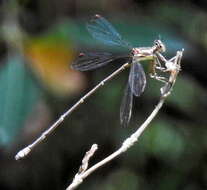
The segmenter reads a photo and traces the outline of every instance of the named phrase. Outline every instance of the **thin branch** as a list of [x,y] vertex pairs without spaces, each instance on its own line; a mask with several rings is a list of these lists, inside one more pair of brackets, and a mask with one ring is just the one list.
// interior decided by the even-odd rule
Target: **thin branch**
[[72,183],[70,184],[66,190],[72,190],[78,187],[83,181],[83,180],[96,170],[102,166],[109,162],[120,155],[121,154],[128,150],[134,143],[138,141],[138,139],[144,131],[149,125],[150,123],[157,114],[162,106],[165,100],[165,98],[161,98],[159,102],[153,111],[147,119],[140,127],[139,129],[123,142],[122,146],[116,151],[101,161],[94,165],[90,168],[84,172],[80,174],[76,174],[74,178]]
[[74,189],[76,186],[82,182],[82,179],[78,177],[82,174],[84,174],[84,173],[88,168],[88,164],[90,159],[94,154],[97,149],[98,149],[98,145],[97,144],[93,144],[91,147],[91,149],[87,152],[86,153],[82,161],[82,165],[80,167],[78,172],[75,176],[74,179],[75,183],[73,183],[70,185],[70,189]]
[[[72,182],[67,188],[66,190],[72,190],[76,188],[82,183],[84,179],[96,170],[105,164],[109,162],[120,155],[121,154],[127,151],[130,147],[134,145],[135,142],[138,142],[139,137],[141,136],[146,129],[157,114],[163,105],[165,101],[165,100],[170,94],[174,85],[177,76],[180,70],[180,63],[182,56],[183,50],[177,52],[176,56],[172,59],[166,62],[166,71],[171,73],[168,79],[168,82],[165,83],[164,87],[161,88],[161,97],[158,103],[155,108],[149,116],[141,126],[129,137],[123,142],[121,147],[116,151],[107,157],[90,168],[84,172],[78,173],[75,176]],[[168,69],[171,68],[171,70]]]
[[91,149],[87,152],[86,153],[82,161],[82,164],[79,169],[78,174],[84,173],[88,168],[88,164],[90,159],[94,154],[98,148],[98,145],[97,144],[93,144],[91,147]]
[[47,138],[47,136],[51,133],[63,122],[65,118],[81,105],[84,101],[94,93],[107,82],[124,70],[131,65],[129,63],[125,63],[125,64],[111,74],[103,80],[91,90],[81,98],[69,109],[63,114],[59,117],[59,119],[54,122],[55,123],[48,128],[50,129],[48,129],[41,134],[39,138],[37,138],[34,142],[18,152],[15,157],[16,161],[17,160],[21,159],[26,156],[30,153],[32,149],[42,142],[43,140]]

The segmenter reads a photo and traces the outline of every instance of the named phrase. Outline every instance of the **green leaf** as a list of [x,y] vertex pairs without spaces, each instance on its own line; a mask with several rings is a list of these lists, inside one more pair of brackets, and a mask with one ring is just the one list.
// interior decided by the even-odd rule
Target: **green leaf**
[[19,133],[20,129],[24,126],[25,119],[31,110],[38,99],[39,95],[39,91],[34,82],[31,78],[30,75],[25,68],[22,58],[18,55],[10,55],[6,61],[6,62],[2,67],[0,71],[0,129],[0,144],[7,145],[13,141],[15,136]]
[[155,155],[164,157],[166,159],[171,160],[175,159],[175,160],[180,156],[184,149],[185,145],[184,140],[181,135],[177,132],[178,131],[172,127],[167,121],[159,121],[159,122],[151,124],[152,126],[148,129],[140,140],[140,145],[141,143],[143,147],[144,146],[145,151],[148,152],[155,154]]
[[133,172],[129,170],[123,169],[121,169],[114,172],[106,179],[104,183],[100,189],[107,190],[127,190],[125,189],[135,190],[139,189],[139,184],[141,180],[141,177],[139,181],[139,177]]
[[192,113],[193,109],[191,108],[196,108],[198,104],[198,94],[205,94],[202,92],[202,88],[196,82],[196,81],[189,77],[179,77],[178,75],[178,77],[173,90],[166,103],[170,103],[174,104],[178,107],[183,111],[190,113]]

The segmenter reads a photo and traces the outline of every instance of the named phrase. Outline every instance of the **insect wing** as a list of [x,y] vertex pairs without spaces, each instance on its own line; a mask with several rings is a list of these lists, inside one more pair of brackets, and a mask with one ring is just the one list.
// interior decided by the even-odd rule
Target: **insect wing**
[[121,35],[116,31],[116,30],[106,19],[99,15],[95,15],[95,17],[86,25],[87,29],[89,32],[93,37],[94,38],[108,45],[125,47],[126,48],[131,49],[132,47],[129,43],[122,39]]
[[129,83],[131,90],[135,96],[139,96],[143,93],[146,86],[146,78],[145,73],[141,64],[137,62],[136,63],[132,62],[132,65],[130,71],[129,79]]
[[133,98],[133,94],[130,87],[129,83],[128,82],[124,93],[124,94],[121,105],[120,110],[120,120],[121,124],[123,127],[127,127],[129,123],[131,117],[132,109]]
[[101,53],[95,52],[89,52],[87,53],[80,53],[80,54],[76,61],[72,64],[72,68],[76,70],[83,71],[91,70],[96,69],[103,66],[107,64],[115,59],[115,56],[113,54],[109,53],[99,52]]

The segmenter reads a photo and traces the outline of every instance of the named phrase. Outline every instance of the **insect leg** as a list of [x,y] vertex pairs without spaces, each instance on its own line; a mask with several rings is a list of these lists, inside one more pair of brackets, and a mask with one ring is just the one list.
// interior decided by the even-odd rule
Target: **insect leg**
[[[160,64],[158,57],[157,59],[156,55],[154,60],[150,62],[150,74],[149,74],[151,78],[153,78],[159,81],[166,83],[167,81],[168,80],[164,77],[158,75],[156,71],[156,69],[160,70],[162,71],[166,69],[162,67],[161,66],[161,62]],[[159,67],[156,66],[159,65]]]

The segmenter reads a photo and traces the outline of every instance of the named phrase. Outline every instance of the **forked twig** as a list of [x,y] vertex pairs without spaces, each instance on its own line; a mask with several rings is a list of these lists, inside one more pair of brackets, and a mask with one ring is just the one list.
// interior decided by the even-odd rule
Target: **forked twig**
[[104,86],[104,84],[131,65],[129,63],[125,63],[119,68],[103,80],[98,84],[91,90],[81,98],[69,109],[63,114],[62,114],[57,121],[53,124],[45,131],[31,144],[26,147],[18,152],[15,157],[16,160],[18,160],[25,157],[26,156],[31,152],[31,150],[39,144],[51,133],[63,122],[65,118],[77,108],[90,96],[97,91],[100,87]]
[[127,151],[130,147],[134,145],[134,143],[138,141],[138,139],[149,125],[151,121],[152,121],[159,111],[164,103],[166,98],[170,95],[178,74],[180,70],[180,63],[182,56],[182,54],[184,50],[180,51],[177,51],[177,53],[175,57],[165,63],[166,70],[165,71],[170,73],[169,76],[168,80],[165,84],[161,89],[161,96],[159,101],[155,108],[149,116],[141,126],[129,137],[123,142],[121,147],[116,151],[101,161],[94,165],[90,168],[82,172],[78,172],[75,176],[72,182],[67,188],[67,190],[72,190],[76,188],[82,183],[84,179],[96,170],[105,164],[109,162],[120,155],[121,154]]
[[156,115],[162,106],[164,102],[165,98],[161,98],[159,102],[153,111],[144,123],[141,125],[139,129],[123,142],[122,146],[116,151],[101,161],[94,165],[90,168],[84,172],[79,174],[79,173],[76,174],[74,178],[72,183],[70,184],[66,190],[72,190],[78,187],[83,181],[83,180],[96,170],[102,166],[109,162],[120,155],[121,154],[128,150],[138,139],[139,137],[144,131],[152,120]]
[[98,145],[97,144],[93,144],[91,147],[91,149],[87,152],[86,153],[82,161],[82,164],[79,169],[78,174],[81,174],[85,172],[88,168],[88,164],[90,159],[94,154],[97,149],[98,149]]

